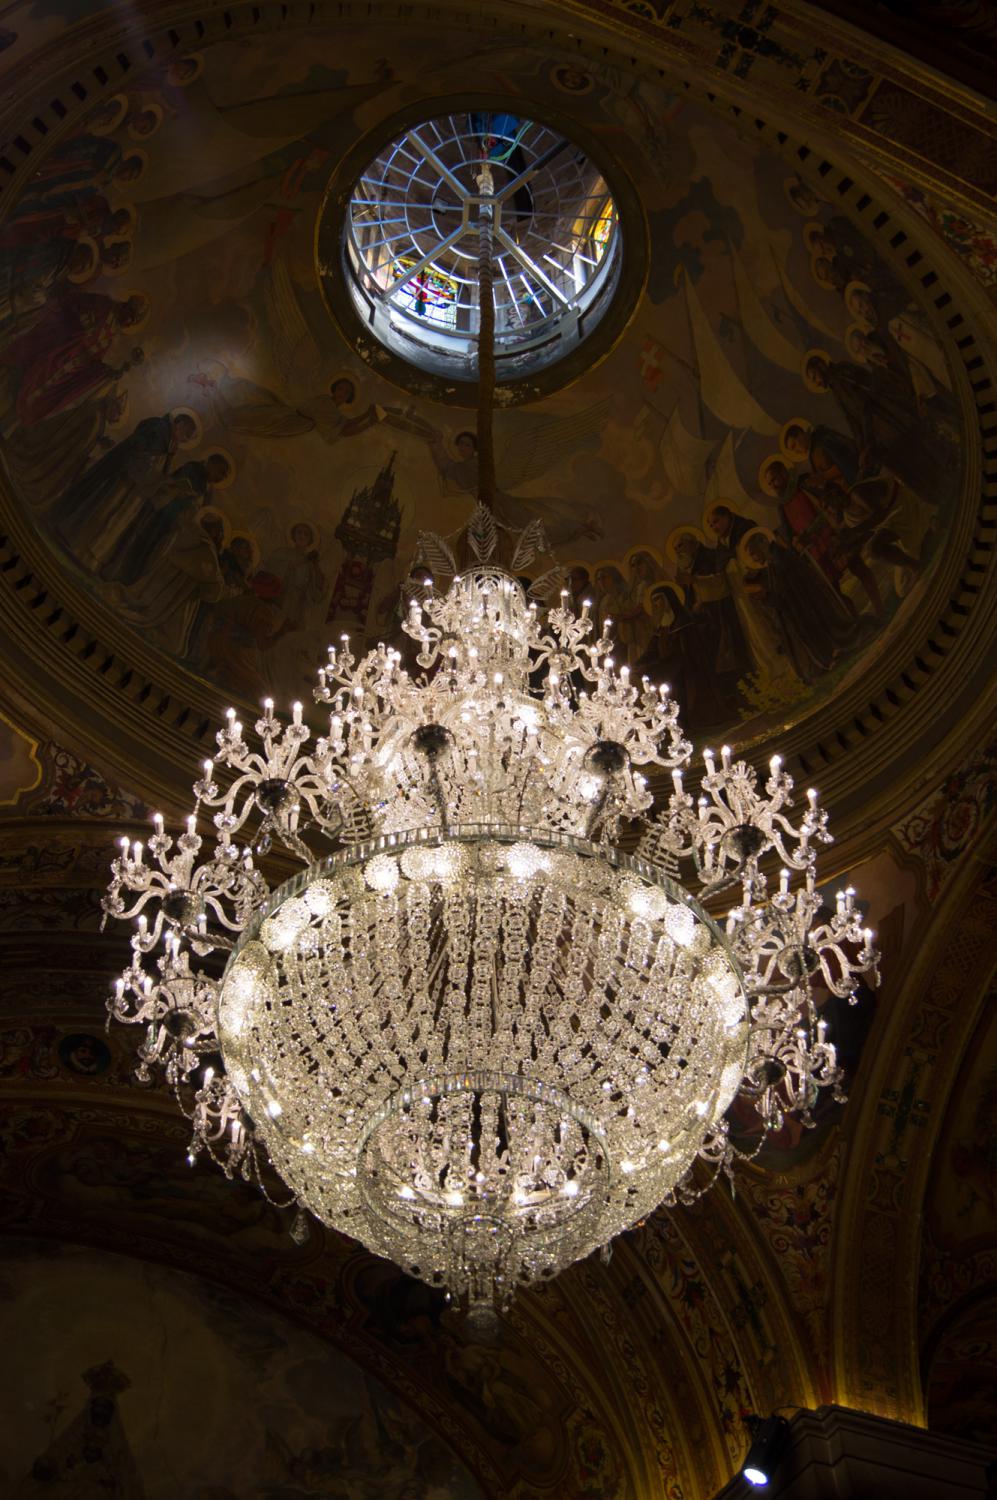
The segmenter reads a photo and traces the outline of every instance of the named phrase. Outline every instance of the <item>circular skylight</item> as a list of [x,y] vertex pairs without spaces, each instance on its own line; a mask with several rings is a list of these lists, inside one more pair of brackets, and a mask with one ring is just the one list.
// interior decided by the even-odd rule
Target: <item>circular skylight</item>
[[383,148],[359,177],[349,202],[344,229],[344,256],[350,293],[361,319],[385,347],[416,366],[452,380],[472,381],[477,378],[479,228],[482,200],[478,179],[485,162],[491,167],[497,380],[515,380],[566,356],[593,331],[611,302],[619,277],[622,249],[616,204],[600,171],[577,145],[548,126],[507,113],[473,112],[442,116],[407,129]]

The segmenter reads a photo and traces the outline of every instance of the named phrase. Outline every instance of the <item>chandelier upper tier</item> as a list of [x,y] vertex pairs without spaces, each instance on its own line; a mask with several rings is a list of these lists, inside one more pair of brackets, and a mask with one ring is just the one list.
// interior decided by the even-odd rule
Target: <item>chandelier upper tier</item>
[[[838,1089],[841,1073],[816,1002],[822,992],[849,997],[877,957],[849,889],[827,908],[814,880],[817,846],[830,838],[815,791],[793,813],[792,782],[775,757],[762,786],[747,763],[707,752],[697,795],[685,786],[691,753],[667,688],[633,680],[585,608],[575,615],[562,596],[544,609],[496,561],[496,526],[481,505],[466,532],[469,565],[445,588],[425,583],[407,614],[408,654],[383,644],[356,660],[345,637],[317,675],[322,732],[316,738],[298,703],[283,722],[268,701],[251,735],[231,712],[199,780],[187,829],[174,839],[159,820],[146,848],[123,839],[105,911],[136,920],[131,959],[109,1004],[114,1017],[141,1025],[140,1073],[161,1067],[193,1122],[193,1147],[270,1193],[277,1173],[299,1207],[473,1306],[501,1305],[519,1285],[556,1274],[666,1202],[696,1196],[738,1156],[724,1116],[738,1094],[759,1113],[758,1143],[792,1111],[807,1121],[820,1088]],[[273,890],[265,873],[281,850],[304,868]],[[713,911],[725,895],[728,914],[718,923],[679,880],[683,867]],[[520,573],[530,561],[525,539],[511,565]],[[442,543],[431,549],[440,585]]]

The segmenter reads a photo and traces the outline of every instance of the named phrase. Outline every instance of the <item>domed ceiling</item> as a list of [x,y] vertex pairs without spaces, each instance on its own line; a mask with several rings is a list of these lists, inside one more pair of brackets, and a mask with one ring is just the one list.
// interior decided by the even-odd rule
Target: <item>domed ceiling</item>
[[875,204],[836,169],[801,176],[781,139],[622,69],[439,28],[370,27],[233,38],[149,68],[95,104],[32,165],[0,232],[5,291],[0,360],[8,501],[28,517],[68,598],[127,656],[141,655],[182,700],[306,696],[330,638],[393,639],[420,532],[454,533],[471,513],[478,471],[468,388],[429,377],[383,350],[346,308],[336,226],[361,166],[408,123],[472,105],[564,130],[597,162],[620,208],[624,255],[616,316],[563,363],[502,390],[496,437],[499,521],[515,529],[540,520],[556,559],[576,599],[591,597],[631,666],[672,684],[692,731],[750,739],[799,721],[875,671],[927,595],[963,489],[961,392],[934,305],[876,230]]

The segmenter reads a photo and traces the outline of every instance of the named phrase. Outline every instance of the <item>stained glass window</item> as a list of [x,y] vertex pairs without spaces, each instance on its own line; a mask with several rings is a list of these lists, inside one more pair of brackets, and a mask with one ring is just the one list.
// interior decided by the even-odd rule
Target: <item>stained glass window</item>
[[498,379],[511,379],[565,355],[592,331],[615,291],[623,253],[616,205],[601,172],[580,147],[547,125],[505,112],[470,112],[441,117],[408,129],[384,147],[356,181],[345,225],[344,258],[356,308],[383,343],[419,366],[467,381],[475,379],[478,329],[478,232],[481,198],[477,178],[485,161],[491,168]]

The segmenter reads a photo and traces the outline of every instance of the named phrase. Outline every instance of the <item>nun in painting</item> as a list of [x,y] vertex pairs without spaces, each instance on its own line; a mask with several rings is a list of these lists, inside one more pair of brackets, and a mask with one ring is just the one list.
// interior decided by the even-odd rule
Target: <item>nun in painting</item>
[[757,526],[744,536],[739,546],[746,590],[758,609],[766,615],[782,643],[788,661],[800,680],[810,685],[831,669],[844,653],[854,648],[861,628],[854,615],[813,559],[788,545],[767,528]]
[[170,471],[177,450],[197,440],[199,428],[195,414],[182,410],[140,420],[129,436],[118,442],[69,487],[52,512],[52,523],[63,542],[83,566],[97,572],[114,555],[141,512],[146,499],[159,488]]
[[203,460],[193,460],[183,465],[161,483],[143,506],[142,525],[130,528],[99,569],[104,582],[134,586],[154,576],[159,561],[171,550],[176,535],[189,516],[195,514],[209,499],[212,486],[225,484],[232,476],[232,465],[227,455],[216,451]]
[[154,564],[139,583],[122,591],[115,601],[119,613],[126,621],[149,635],[159,647],[181,658],[186,657],[191,647],[195,626],[206,605],[210,605],[243,592],[243,587],[233,586],[226,581],[215,544],[201,523],[199,504],[192,488],[189,502],[174,517],[171,530]]

